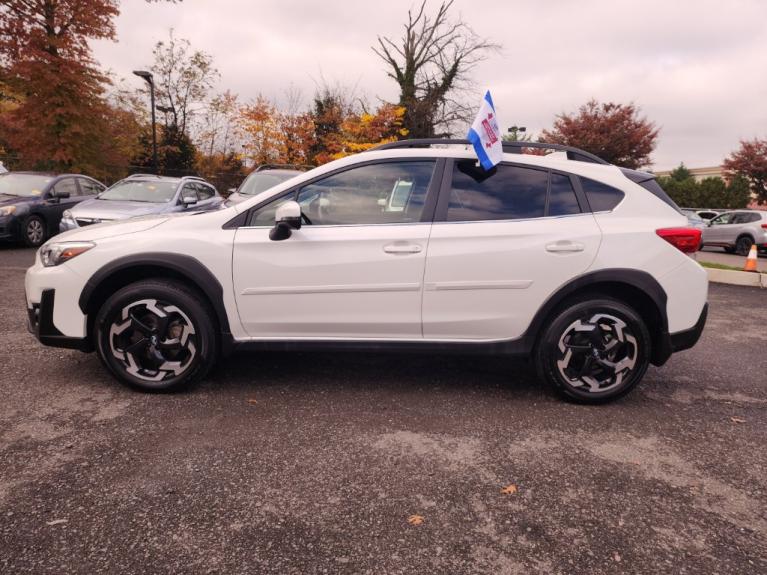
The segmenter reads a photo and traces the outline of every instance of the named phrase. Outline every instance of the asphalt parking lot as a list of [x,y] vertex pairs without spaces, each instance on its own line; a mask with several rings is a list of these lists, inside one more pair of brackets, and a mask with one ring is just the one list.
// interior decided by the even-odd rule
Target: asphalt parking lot
[[651,368],[641,387],[618,403],[599,407],[572,406],[544,394],[523,362],[475,357],[356,354],[262,354],[230,358],[196,389],[176,395],[145,395],[122,388],[107,375],[94,355],[42,347],[25,330],[23,275],[32,251],[0,247],[0,498],[0,573],[424,573],[565,574],[638,573],[767,574],[767,305],[767,291],[712,284],[710,320],[698,347],[674,357],[664,368]]

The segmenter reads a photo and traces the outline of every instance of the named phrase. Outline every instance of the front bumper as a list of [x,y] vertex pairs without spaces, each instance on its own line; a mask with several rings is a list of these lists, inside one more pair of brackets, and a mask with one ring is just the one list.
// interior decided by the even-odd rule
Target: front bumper
[[87,338],[79,338],[67,336],[57,329],[53,322],[53,314],[55,302],[55,289],[46,289],[42,291],[39,305],[27,303],[28,323],[28,329],[43,345],[77,350],[85,352],[93,352],[93,347]]

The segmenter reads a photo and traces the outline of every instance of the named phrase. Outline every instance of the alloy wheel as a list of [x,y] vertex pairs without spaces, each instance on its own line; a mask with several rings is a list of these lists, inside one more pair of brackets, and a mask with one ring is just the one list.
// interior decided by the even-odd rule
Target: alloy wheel
[[557,361],[558,371],[571,387],[587,393],[602,393],[617,387],[629,376],[637,364],[639,349],[636,338],[623,320],[610,314],[598,313],[586,318],[576,320],[567,327],[558,342],[559,357]]
[[26,234],[29,242],[33,245],[37,245],[41,243],[43,239],[44,235],[44,228],[42,222],[38,219],[32,219],[27,223],[26,230]]
[[159,382],[182,375],[191,365],[197,354],[196,333],[194,326],[187,315],[179,307],[153,299],[141,299],[125,306],[111,324],[109,332],[109,344],[112,355],[120,361],[126,373],[143,380],[151,382]]

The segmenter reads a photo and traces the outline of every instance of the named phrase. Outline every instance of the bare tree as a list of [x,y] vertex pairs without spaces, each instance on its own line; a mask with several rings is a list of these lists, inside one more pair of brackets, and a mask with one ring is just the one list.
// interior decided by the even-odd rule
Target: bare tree
[[185,39],[176,39],[171,28],[169,40],[158,42],[153,51],[155,61],[151,68],[155,78],[158,103],[158,108],[166,110],[166,125],[174,127],[179,133],[189,135],[191,119],[203,106],[214,83],[219,78],[219,73],[213,65],[212,56],[201,51],[192,51],[190,42]]
[[388,76],[395,80],[400,88],[399,105],[405,107],[404,127],[408,130],[410,137],[418,138],[448,135],[452,126],[471,119],[472,109],[466,105],[464,98],[466,91],[471,85],[469,74],[476,64],[486,58],[489,51],[498,50],[501,46],[480,37],[461,19],[452,20],[447,16],[454,0],[443,1],[433,18],[425,13],[427,0],[423,0],[418,10],[409,10],[402,38],[396,42],[387,37],[378,36],[378,46],[371,49],[389,66]]

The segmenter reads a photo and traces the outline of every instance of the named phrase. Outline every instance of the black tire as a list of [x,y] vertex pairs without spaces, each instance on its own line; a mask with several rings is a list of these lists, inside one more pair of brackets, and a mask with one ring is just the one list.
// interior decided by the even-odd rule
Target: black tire
[[217,358],[218,342],[215,316],[206,301],[197,292],[171,280],[158,279],[141,281],[127,286],[114,293],[103,305],[96,316],[94,330],[97,352],[102,362],[120,382],[143,391],[173,391],[190,386],[203,378],[213,366]]
[[598,294],[588,298],[576,299],[559,308],[553,315],[539,338],[534,354],[534,360],[538,374],[554,392],[566,399],[581,403],[603,403],[614,400],[627,394],[640,382],[647,370],[651,354],[651,339],[646,325],[637,312],[622,302]]
[[32,247],[37,248],[45,242],[48,236],[46,223],[39,215],[30,215],[23,221],[21,231],[22,240],[27,247]]
[[735,249],[736,253],[741,256],[746,256],[749,254],[751,247],[754,243],[753,239],[749,236],[742,236],[737,239]]

